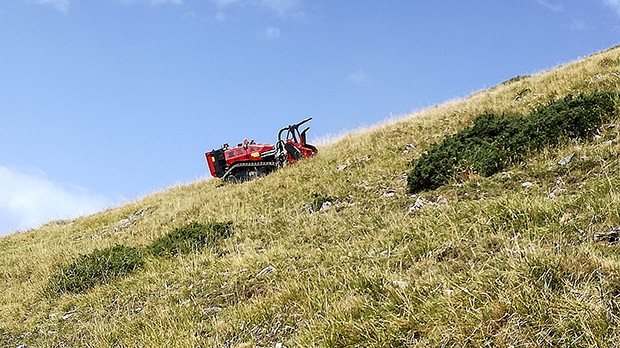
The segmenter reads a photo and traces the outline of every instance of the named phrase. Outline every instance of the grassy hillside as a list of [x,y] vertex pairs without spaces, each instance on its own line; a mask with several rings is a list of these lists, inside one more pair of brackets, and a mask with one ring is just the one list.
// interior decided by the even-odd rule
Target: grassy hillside
[[[470,172],[434,190],[409,195],[406,176],[413,162],[434,144],[470,125],[476,116],[486,112],[526,115],[537,107],[567,95],[599,91],[620,92],[620,48],[615,48],[535,76],[520,76],[495,87],[369,130],[355,132],[321,149],[318,156],[248,183],[224,186],[216,179],[173,188],[128,205],[76,220],[51,222],[39,229],[0,238],[0,346],[57,347],[73,346],[298,347],[519,346],[617,346],[620,341],[620,247],[617,229],[620,225],[619,122],[617,117],[599,128],[598,135],[545,148],[487,178]],[[144,252],[137,266],[115,278],[104,275],[104,283],[76,292],[50,291],[50,280],[85,255],[97,255],[106,250],[149,250],[185,228],[216,223],[232,227],[224,236],[205,248],[165,254]],[[573,153],[571,162],[561,165],[557,163]]]

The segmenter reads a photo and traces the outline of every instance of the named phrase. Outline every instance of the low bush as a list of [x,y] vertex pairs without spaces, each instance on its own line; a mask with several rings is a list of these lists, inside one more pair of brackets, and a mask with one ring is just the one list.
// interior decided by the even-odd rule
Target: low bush
[[165,235],[153,241],[146,249],[154,256],[169,255],[184,254],[200,250],[205,247],[215,247],[224,239],[229,237],[232,233],[232,221],[223,223],[219,222],[214,222],[207,224],[193,222],[177,228]]
[[48,290],[52,293],[56,294],[71,293],[82,293],[97,285],[105,284],[119,277],[125,276],[144,265],[144,260],[143,255],[140,249],[119,244],[100,250],[96,249],[91,253],[87,255],[82,255],[74,259],[71,264],[63,268],[51,277],[48,286]]
[[464,172],[472,172],[485,176],[493,175],[509,165],[518,162],[529,152],[560,143],[568,139],[581,139],[593,134],[603,123],[608,121],[615,115],[617,94],[597,92],[590,94],[582,94],[575,97],[570,95],[561,100],[549,103],[535,110],[528,116],[483,114],[475,118],[473,125],[431,147],[423,156],[413,163],[413,168],[408,177],[408,187],[411,194],[440,187]]
[[320,211],[324,204],[327,203],[333,203],[335,202],[337,198],[330,196],[325,195],[316,193],[314,193],[310,196],[312,197],[312,202],[310,203],[310,207],[312,211],[316,212]]

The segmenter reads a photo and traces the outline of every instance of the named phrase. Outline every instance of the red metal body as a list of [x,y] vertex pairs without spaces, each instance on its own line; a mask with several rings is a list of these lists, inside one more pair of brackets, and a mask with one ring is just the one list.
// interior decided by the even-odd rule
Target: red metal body
[[[300,122],[281,129],[278,135],[278,141],[275,145],[262,143],[248,142],[246,138],[244,142],[230,149],[227,143],[220,148],[205,153],[211,175],[226,180],[244,181],[257,176],[265,175],[286,164],[294,163],[303,158],[310,157],[319,152],[316,148],[306,142],[306,133],[308,128],[301,132],[297,130],[299,126],[311,120],[311,117]],[[286,131],[286,137],[282,137]]]
[[260,161],[263,159],[261,154],[267,151],[274,150],[274,145],[268,144],[248,144],[246,147],[246,145],[233,148],[229,150],[224,151],[226,159],[227,165],[230,166],[236,162],[245,161]]

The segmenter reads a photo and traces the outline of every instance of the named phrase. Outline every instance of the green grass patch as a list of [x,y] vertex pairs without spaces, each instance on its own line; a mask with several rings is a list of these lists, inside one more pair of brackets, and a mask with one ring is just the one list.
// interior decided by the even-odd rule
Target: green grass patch
[[597,92],[589,94],[570,95],[561,100],[552,102],[533,111],[529,116],[515,115],[495,115],[487,112],[475,118],[473,125],[435,144],[421,157],[413,163],[413,168],[408,176],[408,189],[412,193],[435,189],[461,176],[467,177],[468,172],[488,177],[500,171],[507,166],[521,161],[527,154],[547,146],[553,146],[569,139],[582,139],[593,134],[601,125],[615,117],[617,94]]
[[48,285],[48,289],[52,294],[75,293],[82,293],[97,285],[106,284],[115,279],[121,277],[126,276],[144,265],[144,259],[143,254],[139,248],[131,247],[118,244],[101,250],[96,249],[91,253],[87,255],[82,255],[76,258],[67,266],[63,268],[51,277]]
[[146,249],[154,256],[185,254],[200,250],[205,247],[215,247],[224,239],[232,235],[232,222],[213,222],[208,224],[204,224],[197,222],[193,222],[177,228],[165,235],[153,241]]
[[205,247],[213,247],[218,245],[221,240],[230,236],[232,232],[232,222],[221,223],[215,222],[206,225],[197,222],[193,222],[176,229],[169,233],[157,239],[144,250],[139,248],[117,244],[111,247],[100,250],[96,249],[90,254],[77,257],[67,266],[60,270],[50,278],[47,289],[50,293],[60,295],[66,293],[83,293],[95,286],[108,283],[113,280],[126,276],[144,265],[146,252],[155,256],[184,254],[199,250]]

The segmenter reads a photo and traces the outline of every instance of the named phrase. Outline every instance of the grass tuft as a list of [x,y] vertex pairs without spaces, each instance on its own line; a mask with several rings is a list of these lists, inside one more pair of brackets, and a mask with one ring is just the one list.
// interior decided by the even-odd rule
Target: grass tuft
[[48,285],[48,289],[51,293],[59,295],[65,293],[83,293],[97,285],[106,284],[115,279],[121,277],[126,276],[144,265],[144,259],[143,254],[139,248],[132,247],[116,244],[114,246],[100,250],[97,249],[88,255],[83,255],[74,259],[71,264],[63,268],[51,277]]
[[150,253],[155,256],[183,254],[198,251],[205,247],[214,247],[218,245],[220,241],[232,235],[232,222],[214,222],[207,224],[203,224],[195,221],[175,229],[169,233],[153,241],[147,248]]

